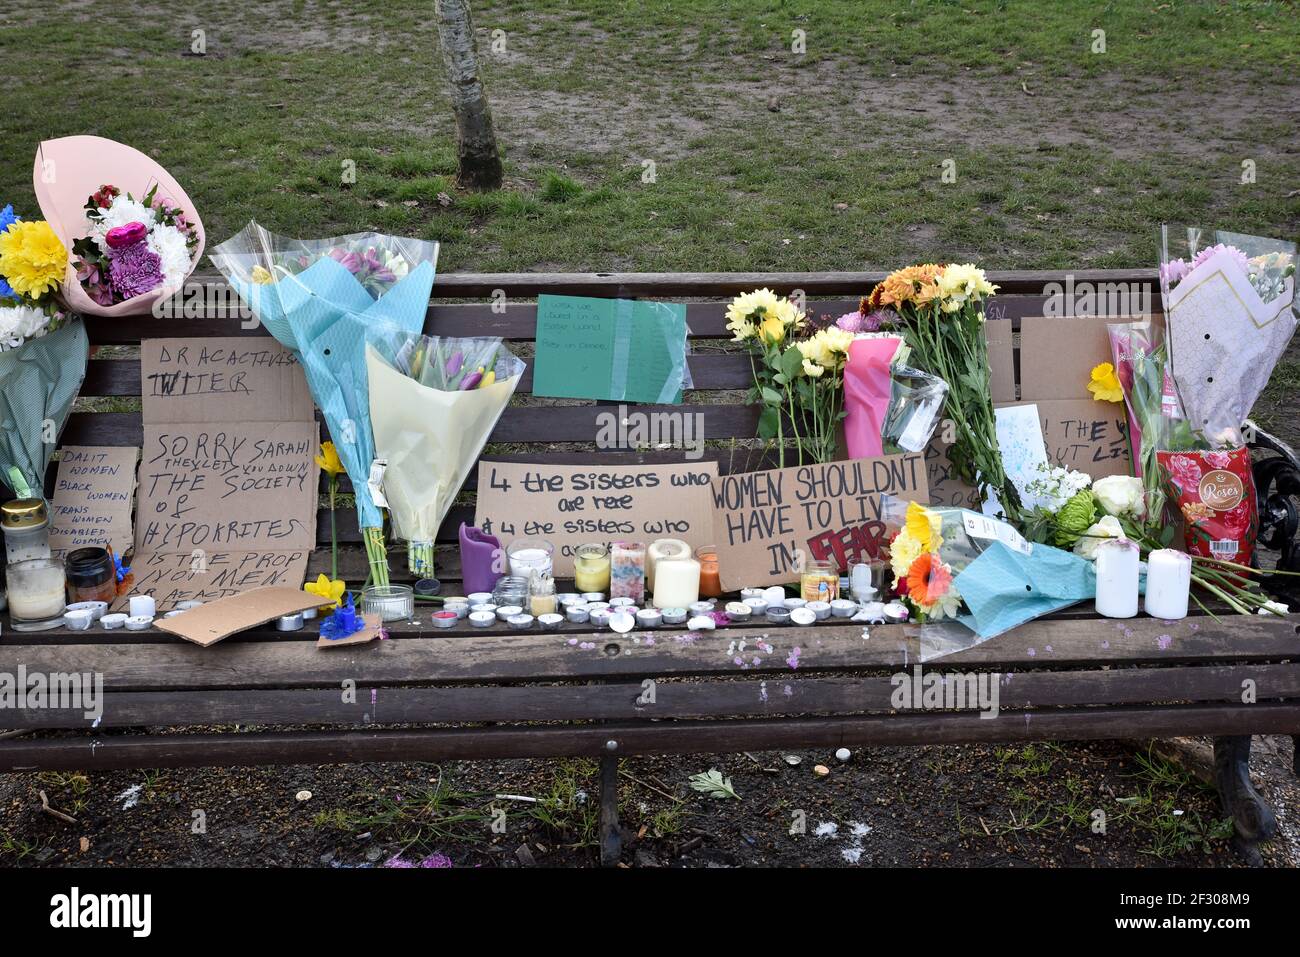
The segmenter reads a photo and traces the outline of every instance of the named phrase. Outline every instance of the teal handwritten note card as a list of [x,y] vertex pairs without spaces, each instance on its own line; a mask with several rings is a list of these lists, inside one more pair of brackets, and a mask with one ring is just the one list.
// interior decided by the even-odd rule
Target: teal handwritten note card
[[633,300],[539,295],[538,304],[533,393],[540,396],[615,400],[651,404],[680,402],[686,369],[686,310],[684,305]]

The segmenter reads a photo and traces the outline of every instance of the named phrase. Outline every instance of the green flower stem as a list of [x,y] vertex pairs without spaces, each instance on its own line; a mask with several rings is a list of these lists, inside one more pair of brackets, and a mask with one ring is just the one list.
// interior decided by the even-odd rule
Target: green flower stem
[[338,482],[338,474],[330,474],[329,479],[329,499],[331,534],[331,581],[338,580],[338,547],[336,517],[336,498]]
[[381,527],[367,527],[362,530],[369,567],[369,579],[376,585],[386,586],[390,583],[386,549],[383,538],[383,532]]

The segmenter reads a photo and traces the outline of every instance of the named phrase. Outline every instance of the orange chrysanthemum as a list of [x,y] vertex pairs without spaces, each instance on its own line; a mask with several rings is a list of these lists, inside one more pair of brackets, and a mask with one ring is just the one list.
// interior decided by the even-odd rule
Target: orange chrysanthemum
[[889,275],[872,293],[872,298],[878,297],[881,305],[897,305],[907,302],[914,302],[922,307],[938,297],[937,279],[943,268],[935,264],[921,264],[903,268]]
[[907,580],[908,594],[912,601],[921,606],[931,605],[947,593],[952,582],[951,571],[943,564],[938,555],[931,553],[924,553],[914,560],[909,569]]

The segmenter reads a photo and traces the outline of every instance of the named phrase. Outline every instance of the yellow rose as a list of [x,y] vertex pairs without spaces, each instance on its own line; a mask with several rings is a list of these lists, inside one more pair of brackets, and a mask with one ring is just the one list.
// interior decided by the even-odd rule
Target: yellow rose
[[786,333],[786,326],[778,315],[770,312],[762,321],[758,328],[758,332],[762,339],[770,344],[778,344],[784,340]]

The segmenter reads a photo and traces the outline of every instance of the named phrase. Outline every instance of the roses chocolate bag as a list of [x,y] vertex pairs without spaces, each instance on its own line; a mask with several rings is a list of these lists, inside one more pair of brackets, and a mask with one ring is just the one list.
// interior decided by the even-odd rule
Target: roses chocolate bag
[[1191,554],[1248,565],[1252,562],[1258,529],[1257,497],[1252,475],[1250,451],[1242,447],[1230,450],[1159,451],[1156,456],[1167,477],[1167,484],[1174,504],[1178,507],[1184,522],[1186,550]]

